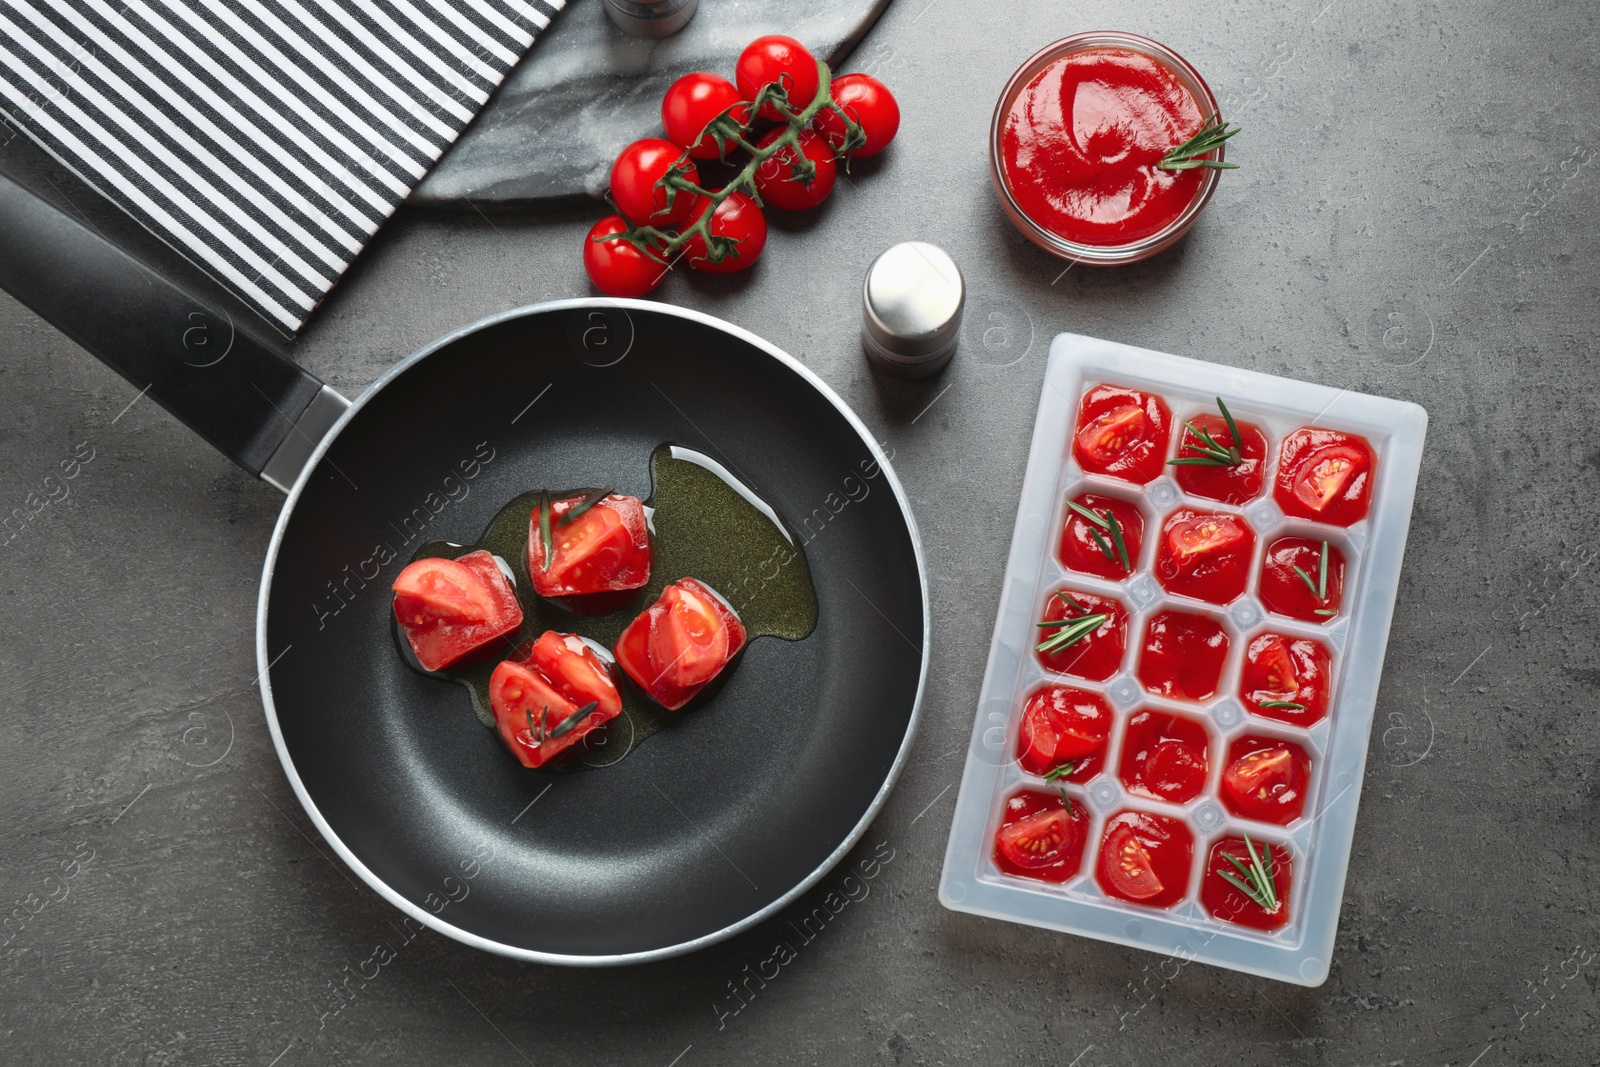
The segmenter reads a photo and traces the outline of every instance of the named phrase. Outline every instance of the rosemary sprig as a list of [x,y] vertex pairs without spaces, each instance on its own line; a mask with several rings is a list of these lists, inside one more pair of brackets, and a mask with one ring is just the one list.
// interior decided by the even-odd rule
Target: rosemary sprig
[[1054,784],[1059,780],[1069,777],[1077,768],[1077,761],[1070,761],[1048,771],[1043,778],[1046,783]]
[[1168,465],[1234,467],[1241,465],[1243,458],[1240,448],[1242,438],[1236,423],[1220,397],[1215,399],[1234,443],[1226,448],[1208,432],[1197,428],[1192,422],[1184,422],[1187,432],[1180,447],[1180,452],[1191,451],[1200,455],[1184,456],[1168,461]]
[[1275,882],[1275,874],[1270,845],[1263,844],[1262,853],[1258,854],[1250,837],[1246,833],[1243,838],[1251,862],[1246,864],[1228,852],[1219,853],[1222,857],[1243,875],[1243,881],[1226,871],[1217,872],[1221,877],[1243,893],[1255,904],[1270,913],[1278,910],[1280,903]]
[[1080,603],[1064,590],[1058,590],[1054,595],[1058,599],[1079,611],[1084,612],[1088,612],[1088,607]]
[[[1073,618],[1047,619],[1035,625],[1042,629],[1053,629],[1057,631],[1036,646],[1036,652],[1053,653],[1062,650],[1091,635],[1110,619],[1107,613],[1092,613]],[[1054,596],[1077,610],[1087,612],[1088,609],[1063,591],[1058,590]]]
[[1158,168],[1170,171],[1184,171],[1198,168],[1215,169],[1238,169],[1238,164],[1201,158],[1218,149],[1230,138],[1239,132],[1241,128],[1222,122],[1219,115],[1213,114],[1208,122],[1193,136],[1167,153],[1157,164]]
[[[1327,587],[1329,552],[1329,544],[1325,539],[1321,544],[1317,579],[1313,581],[1309,574],[1298,565],[1293,565],[1292,569],[1307,587],[1313,597],[1319,602],[1325,601],[1327,594]],[[1316,609],[1315,614],[1331,616],[1337,613],[1332,609]]]
[[558,521],[558,525],[568,525],[615,491],[615,487],[607,486],[591,493],[567,511]]
[[1301,711],[1305,710],[1305,705],[1294,701],[1286,701],[1272,700],[1258,702],[1259,707],[1265,709],[1278,709],[1296,711]]
[[530,708],[525,709],[531,737],[535,744],[542,745],[548,741],[562,738],[598,708],[598,701],[591,701],[566,718],[552,729],[548,726],[549,706],[545,704],[537,723]]
[[551,503],[549,491],[545,488],[541,490],[540,503],[540,518],[539,522],[542,553],[541,570],[547,571],[551,567],[553,556],[553,540],[550,515]]
[[[1121,527],[1112,510],[1108,508],[1105,512],[1099,513],[1073,501],[1068,501],[1068,508],[1091,524],[1086,529],[1104,555],[1114,563],[1120,563],[1126,573],[1131,573],[1131,566]],[[1108,531],[1111,539],[1109,543],[1100,530]]]

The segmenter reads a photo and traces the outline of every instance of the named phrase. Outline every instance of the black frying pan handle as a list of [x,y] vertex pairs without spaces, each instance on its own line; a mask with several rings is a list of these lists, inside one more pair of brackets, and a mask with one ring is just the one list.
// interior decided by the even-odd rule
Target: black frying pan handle
[[131,382],[248,472],[286,488],[345,401],[314,376],[233,326],[230,316],[180,289],[65,213],[0,174],[0,287]]

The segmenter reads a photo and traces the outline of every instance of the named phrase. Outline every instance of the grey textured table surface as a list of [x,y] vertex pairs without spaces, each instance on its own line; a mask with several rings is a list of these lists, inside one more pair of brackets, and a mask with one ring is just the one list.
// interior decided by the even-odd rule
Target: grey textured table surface
[[[292,797],[263,726],[250,639],[260,561],[279,504],[125,384],[11,301],[0,297],[0,505],[19,508],[82,442],[94,458],[0,553],[6,624],[0,628],[0,902],[11,916],[0,955],[0,1059],[9,1064],[836,1064],[1572,1064],[1600,1062],[1600,798],[1595,543],[1600,514],[1593,347],[1600,254],[1595,5],[1584,3],[1205,2],[1189,5],[905,0],[890,9],[856,54],[895,87],[906,111],[900,143],[809,219],[779,221],[761,267],[744,279],[672,278],[660,296],[718,314],[786,347],[836,387],[893,449],[931,556],[936,656],[923,727],[903,781],[853,857],[893,854],[872,882],[764,986],[747,978],[843,878],[832,874],[790,914],[689,958],[619,971],[562,971],[492,958],[430,933],[399,944],[392,909],[337,866]],[[1094,942],[944,912],[934,890],[996,601],[1047,339],[1064,329],[1419,401],[1433,415],[1330,979],[1321,989],[1294,988]],[[981,145],[996,92],[1018,61],[1056,35],[1104,25],[1149,33],[1195,61],[1244,127],[1219,194],[1185,245],[1135,269],[1063,271],[1010,230],[992,199]],[[293,355],[352,394],[412,348],[487,312],[587,291],[577,252],[593,208],[533,217],[401,212],[313,321]],[[861,271],[885,245],[915,236],[948,247],[971,279],[970,321],[957,360],[943,377],[913,385],[874,378],[856,347]],[[188,272],[17,139],[0,148],[0,167],[81,208],[120,240],[187,279]],[[369,981],[351,980],[383,941],[396,953]]]

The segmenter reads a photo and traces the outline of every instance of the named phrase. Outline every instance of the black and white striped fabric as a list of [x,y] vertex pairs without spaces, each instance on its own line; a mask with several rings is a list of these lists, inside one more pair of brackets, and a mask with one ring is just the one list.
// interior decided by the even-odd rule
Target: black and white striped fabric
[[0,0],[0,112],[57,158],[288,333],[298,329],[370,237],[463,129],[566,0]]

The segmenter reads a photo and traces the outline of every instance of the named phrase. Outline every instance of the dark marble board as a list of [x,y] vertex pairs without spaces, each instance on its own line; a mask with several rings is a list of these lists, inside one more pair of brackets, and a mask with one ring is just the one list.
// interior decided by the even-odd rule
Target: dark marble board
[[616,152],[633,139],[659,131],[659,103],[664,90],[681,75],[696,70],[713,70],[731,78],[735,58],[748,42],[761,34],[782,32],[796,37],[835,66],[887,7],[889,0],[816,0],[801,6],[779,0],[702,0],[694,20],[682,32],[660,41],[632,37],[611,24],[598,0],[572,0],[549,32],[543,35],[475,121],[412,194],[412,203],[511,207],[576,196],[601,196]]

